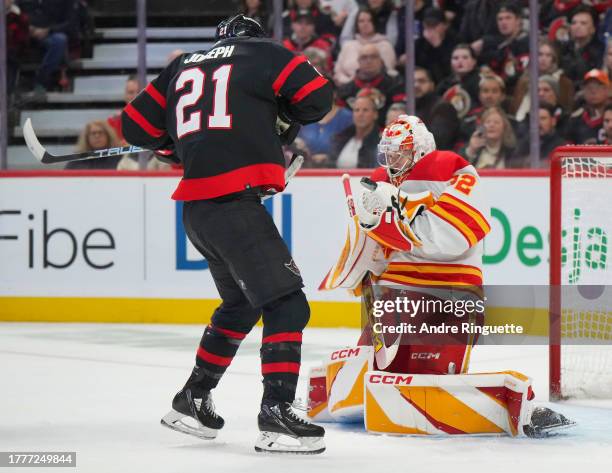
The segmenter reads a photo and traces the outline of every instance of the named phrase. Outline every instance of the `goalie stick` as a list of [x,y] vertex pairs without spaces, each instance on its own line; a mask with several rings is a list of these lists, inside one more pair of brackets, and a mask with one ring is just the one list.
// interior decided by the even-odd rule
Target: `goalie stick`
[[[393,344],[387,347],[381,334],[376,333],[373,328],[376,321],[373,315],[373,306],[375,298],[370,273],[368,272],[364,277],[362,281],[362,295],[363,299],[362,310],[362,319],[365,318],[369,323],[371,330],[372,343],[375,351],[375,357],[378,369],[383,370],[387,368],[393,361],[398,351],[401,335],[397,337]],[[354,200],[350,183],[350,175],[343,173],[342,181],[349,213],[350,217],[354,219],[356,215]],[[364,184],[373,191],[376,187],[376,183],[364,177]]]

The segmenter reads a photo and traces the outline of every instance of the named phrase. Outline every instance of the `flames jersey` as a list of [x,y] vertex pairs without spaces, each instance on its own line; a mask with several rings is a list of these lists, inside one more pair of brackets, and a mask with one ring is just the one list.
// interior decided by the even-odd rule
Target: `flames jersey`
[[378,279],[396,284],[415,286],[450,285],[468,285],[481,286],[483,282],[482,270],[483,239],[490,230],[488,219],[489,209],[483,196],[480,179],[475,168],[460,156],[450,151],[433,151],[418,161],[413,168],[396,182],[390,180],[385,168],[377,168],[372,175],[372,180],[389,182],[409,194],[431,191],[435,202],[416,216],[410,226],[422,244],[406,252],[394,252],[386,270]]
[[200,51],[181,55],[163,70],[122,112],[122,127],[125,138],[129,143],[151,149],[173,147],[184,168],[184,175],[172,198],[178,200],[195,200],[208,199],[242,191],[254,187],[272,188],[281,192],[285,185],[285,162],[276,128],[276,122],[280,107],[291,120],[304,124],[319,121],[332,106],[332,86],[303,56],[295,54],[269,39],[248,37],[222,39],[208,51]]

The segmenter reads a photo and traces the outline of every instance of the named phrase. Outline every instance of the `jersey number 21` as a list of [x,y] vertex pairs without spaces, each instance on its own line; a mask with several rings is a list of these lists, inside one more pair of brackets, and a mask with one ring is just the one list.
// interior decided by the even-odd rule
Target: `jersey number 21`
[[[191,81],[191,91],[181,96],[177,102],[176,109],[177,136],[179,139],[188,134],[200,131],[202,127],[202,111],[194,111],[186,117],[185,108],[192,106],[203,97],[205,86],[206,74],[198,67],[183,70],[176,81],[175,90],[178,94]],[[212,129],[230,129],[232,125],[232,115],[228,113],[228,85],[233,65],[223,65],[216,69],[211,76],[214,83],[214,96],[212,113],[208,117],[207,128]]]

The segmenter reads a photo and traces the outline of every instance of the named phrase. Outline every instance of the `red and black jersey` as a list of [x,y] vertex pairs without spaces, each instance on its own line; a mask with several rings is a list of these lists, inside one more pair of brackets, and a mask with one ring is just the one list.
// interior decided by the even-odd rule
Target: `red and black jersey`
[[245,37],[220,40],[208,51],[200,51],[179,56],[130,103],[122,111],[122,132],[129,143],[150,149],[159,149],[173,145],[184,169],[184,176],[173,195],[174,200],[199,200],[213,198],[256,187],[273,188],[281,192],[285,185],[284,174],[285,162],[275,125],[281,102],[285,113],[292,119],[302,124],[317,122],[330,110],[332,102],[332,87],[303,56],[298,56],[269,39]]

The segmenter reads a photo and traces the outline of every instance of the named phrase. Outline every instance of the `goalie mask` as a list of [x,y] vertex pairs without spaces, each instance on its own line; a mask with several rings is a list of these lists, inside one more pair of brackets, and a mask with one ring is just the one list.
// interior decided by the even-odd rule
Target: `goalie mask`
[[435,141],[433,136],[427,129],[424,123],[417,116],[400,115],[397,119],[388,125],[383,131],[381,139],[378,146],[378,163],[386,169],[391,178],[396,178],[409,170],[423,157],[436,149]]
[[215,41],[233,37],[266,37],[266,33],[262,27],[257,21],[242,14],[239,14],[222,21],[218,26],[216,30]]

